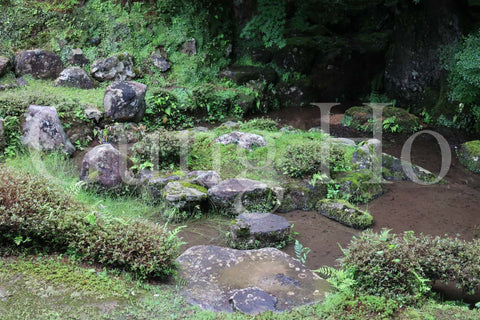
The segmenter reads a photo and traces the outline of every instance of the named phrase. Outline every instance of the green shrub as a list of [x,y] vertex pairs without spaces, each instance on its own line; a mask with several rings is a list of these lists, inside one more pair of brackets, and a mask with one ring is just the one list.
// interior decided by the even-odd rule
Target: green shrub
[[14,170],[5,166],[0,166],[0,242],[7,253],[23,247],[41,252],[66,252],[77,255],[85,261],[122,269],[132,273],[140,278],[151,277],[162,277],[174,273],[175,260],[180,242],[176,236],[176,231],[170,232],[166,228],[138,221],[130,223],[120,220],[108,219],[94,212],[89,213],[86,207],[44,178]]
[[359,293],[377,295],[396,299],[408,303],[415,303],[428,296],[434,280],[457,283],[467,292],[472,292],[479,282],[480,278],[480,244],[478,240],[470,242],[457,239],[434,237],[426,235],[415,236],[412,231],[404,233],[403,237],[392,234],[387,230],[379,234],[368,231],[362,233],[359,238],[354,238],[348,248],[344,250],[345,256],[342,260],[342,268],[354,270],[357,289]]
[[278,169],[293,177],[302,177],[309,176],[322,171],[323,166],[328,166],[333,178],[342,172],[351,171],[351,165],[353,153],[355,148],[338,144],[331,144],[321,140],[303,140],[295,144],[289,145],[285,150],[284,154],[277,164]]
[[442,62],[445,69],[450,72],[448,77],[449,93],[449,99],[460,104],[457,110],[452,110],[453,117],[451,120],[454,127],[475,133],[480,132],[480,96],[479,92],[480,86],[480,75],[478,71],[480,64],[477,57],[480,53],[480,31],[469,35],[454,46],[446,47],[442,56]]
[[191,143],[190,138],[187,133],[185,136],[175,132],[170,132],[164,129],[160,129],[152,133],[148,134],[139,142],[132,146],[132,160],[136,166],[140,168],[148,166],[152,169],[163,169],[172,168],[176,165],[180,164],[182,158],[186,158],[188,155],[188,147]]
[[285,173],[293,177],[302,177],[312,175],[317,172],[320,172],[326,159],[325,150],[325,145],[320,141],[304,141],[294,145],[288,146],[285,151],[285,154],[279,162],[279,169]]

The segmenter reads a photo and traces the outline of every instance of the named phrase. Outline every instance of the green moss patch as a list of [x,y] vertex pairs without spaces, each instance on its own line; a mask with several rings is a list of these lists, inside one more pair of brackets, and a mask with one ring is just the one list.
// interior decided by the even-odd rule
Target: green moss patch
[[466,167],[466,168],[475,173],[480,173],[480,140],[476,140],[472,141],[466,142],[457,150],[457,153],[460,163]]
[[316,203],[316,210],[323,215],[329,218],[339,222],[350,227],[361,229],[365,229],[369,227],[373,224],[373,217],[367,212],[358,208],[347,202],[343,200],[322,199]]

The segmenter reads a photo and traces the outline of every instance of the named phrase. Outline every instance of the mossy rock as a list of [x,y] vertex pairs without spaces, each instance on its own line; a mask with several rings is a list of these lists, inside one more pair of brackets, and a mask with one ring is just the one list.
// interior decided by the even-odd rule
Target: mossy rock
[[[391,106],[387,106],[383,108],[382,118],[381,118],[383,130],[387,131],[409,133],[415,132],[422,128],[420,120],[414,115],[409,113],[403,109]],[[359,131],[372,132],[373,130],[373,110],[371,106],[357,106],[351,108],[346,111],[342,120],[343,125]],[[386,128],[385,120],[392,121]]]
[[338,189],[338,198],[345,199],[354,203],[366,203],[378,197],[384,193],[384,188],[382,184],[382,177],[377,175],[371,170],[366,169],[364,170],[347,172],[337,177],[333,183]]
[[446,183],[446,180],[441,179],[436,175],[425,169],[419,166],[412,164],[388,154],[383,153],[381,158],[382,162],[382,175],[384,179],[398,181],[402,180],[407,181],[412,181],[411,177],[408,176],[404,169],[405,168],[411,167],[413,173],[418,180],[425,183],[431,183],[435,181],[439,180],[439,184],[440,183]]
[[365,229],[369,227],[373,224],[373,217],[367,212],[362,210],[343,200],[324,199],[317,202],[316,206],[316,210],[323,215],[329,218],[339,222],[347,226],[352,227],[358,229]]
[[195,185],[194,184],[182,181],[171,181],[164,187],[163,195],[165,211],[163,216],[169,220],[174,221],[180,221],[186,218],[195,216],[202,212],[202,209],[205,209],[207,197],[207,189],[201,186]]
[[457,151],[457,153],[460,163],[466,167],[469,170],[475,173],[480,173],[480,140],[473,140],[475,141],[470,141],[463,143]]
[[291,226],[287,219],[281,216],[269,213],[245,213],[238,216],[235,224],[231,225],[227,234],[230,247],[238,249],[256,249],[266,247],[273,247],[282,248],[292,239],[291,230]]

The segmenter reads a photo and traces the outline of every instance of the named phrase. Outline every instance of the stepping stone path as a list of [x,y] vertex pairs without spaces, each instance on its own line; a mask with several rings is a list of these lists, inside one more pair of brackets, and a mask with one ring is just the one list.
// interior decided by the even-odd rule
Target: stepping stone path
[[216,139],[217,142],[225,145],[232,144],[230,143],[236,144],[241,148],[250,150],[254,147],[263,147],[267,145],[266,141],[262,136],[250,133],[236,131],[230,133],[222,135]]
[[289,310],[294,307],[321,301],[330,290],[330,285],[299,262],[288,255],[275,248],[265,248],[257,250],[238,250],[214,246],[195,246],[186,250],[177,260],[180,271],[180,276],[188,283],[182,290],[183,296],[191,303],[205,309],[218,312],[232,312],[236,310],[254,315],[268,310],[277,311]]
[[227,215],[236,215],[247,212],[270,212],[275,208],[277,199],[275,191],[267,186],[267,184],[262,182],[248,179],[227,179],[212,187],[208,191],[209,198],[214,208],[221,211]]
[[231,242],[231,246],[235,248],[246,249],[252,249],[266,247],[282,247],[286,245],[290,236],[291,226],[287,219],[281,216],[269,213],[245,213],[238,216],[234,225],[230,226],[229,233],[229,238]]

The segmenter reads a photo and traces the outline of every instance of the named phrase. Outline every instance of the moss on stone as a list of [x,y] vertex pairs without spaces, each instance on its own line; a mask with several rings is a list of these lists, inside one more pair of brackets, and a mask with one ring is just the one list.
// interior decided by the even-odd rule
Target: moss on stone
[[457,151],[457,153],[460,163],[463,165],[469,170],[475,173],[480,173],[480,140],[476,140],[472,141],[465,142]]
[[364,229],[370,227],[373,223],[373,217],[369,213],[354,206],[346,201],[342,200],[323,199],[318,201],[316,205],[316,210],[329,218],[351,227],[359,229]]
[[195,189],[203,193],[207,194],[208,190],[204,187],[194,184],[184,181],[180,181],[179,183],[184,187],[186,188],[190,188]]
[[384,191],[382,183],[382,177],[375,176],[373,171],[366,169],[364,170],[347,172],[335,180],[335,184],[339,186],[340,193],[339,197],[355,203],[366,203],[381,195]]

